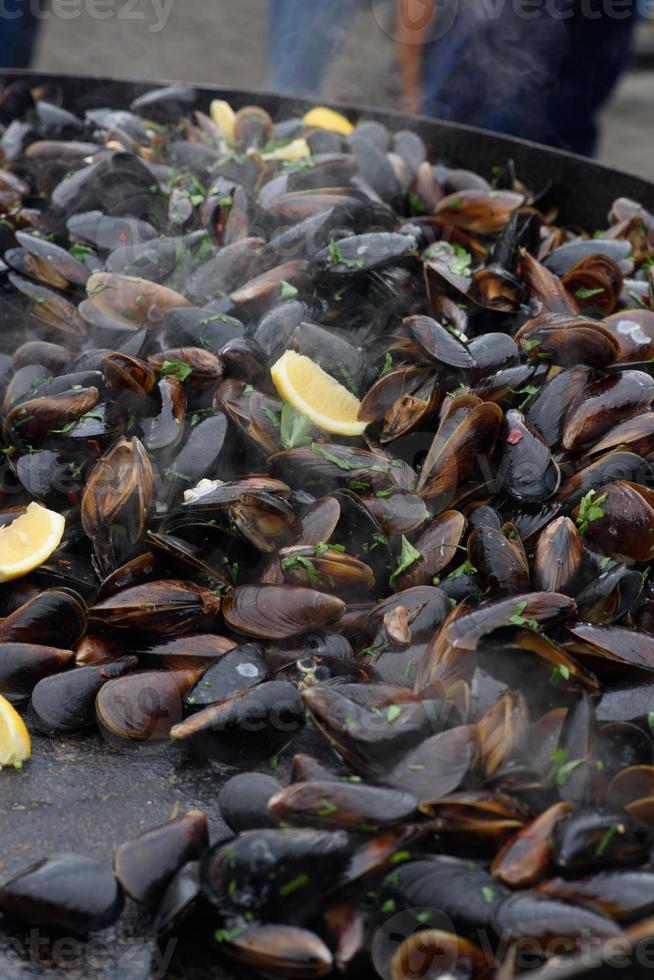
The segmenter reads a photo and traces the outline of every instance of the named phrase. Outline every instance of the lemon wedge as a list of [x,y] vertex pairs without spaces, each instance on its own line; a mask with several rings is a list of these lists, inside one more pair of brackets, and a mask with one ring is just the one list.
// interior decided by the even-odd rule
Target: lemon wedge
[[36,503],[31,503],[25,512],[9,524],[0,528],[0,583],[23,576],[45,562],[60,544],[65,526],[65,520],[63,516]]
[[311,151],[310,146],[304,138],[297,138],[286,145],[262,154],[262,159],[266,161],[296,161],[311,156]]
[[349,136],[354,130],[353,124],[343,115],[327,107],[316,107],[308,112],[303,119],[304,124],[307,126],[333,131],[345,136]]
[[31,740],[23,720],[7,699],[0,695],[0,767],[13,765],[19,768],[22,762],[30,758],[31,754]]
[[235,114],[230,104],[224,100],[215,99],[211,102],[210,109],[210,114],[213,121],[220,130],[222,135],[233,141],[235,133]]
[[280,396],[298,412],[307,417],[315,426],[328,433],[350,436],[357,436],[363,433],[368,423],[357,420],[361,402],[348,390],[308,357],[292,351],[286,351],[271,369],[272,380]]

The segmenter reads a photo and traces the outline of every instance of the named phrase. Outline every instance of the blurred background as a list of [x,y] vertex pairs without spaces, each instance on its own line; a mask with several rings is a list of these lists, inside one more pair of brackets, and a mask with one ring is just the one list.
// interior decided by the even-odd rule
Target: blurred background
[[[42,23],[33,58],[33,68],[55,71],[129,77],[160,78],[224,84],[236,87],[259,88],[270,84],[267,61],[269,7],[265,0],[165,0],[155,5],[151,0],[138,0],[132,14],[99,19],[93,3],[80,2],[76,9],[73,3],[66,18],[52,12]],[[402,99],[401,77],[396,55],[396,26],[393,0],[368,0],[355,4],[343,26],[343,38],[320,86],[325,97],[377,105],[400,106]],[[602,159],[613,166],[654,179],[652,94],[654,89],[654,23],[643,20],[636,29],[636,52],[602,115],[602,133],[598,153]],[[126,5],[117,0],[114,11]]]

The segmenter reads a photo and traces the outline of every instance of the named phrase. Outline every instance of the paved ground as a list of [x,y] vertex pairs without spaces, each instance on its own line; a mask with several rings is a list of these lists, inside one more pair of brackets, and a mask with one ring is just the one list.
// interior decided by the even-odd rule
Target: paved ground
[[[266,0],[130,0],[110,0],[96,5],[94,0],[80,0],[63,8],[80,15],[67,21],[53,16],[46,22],[36,60],[37,68],[76,73],[162,78],[177,78],[190,81],[223,83],[241,87],[264,87],[265,79]],[[329,95],[372,104],[395,104],[397,97],[397,81],[392,64],[393,42],[371,13],[372,8],[379,10],[380,0],[371,0],[353,26],[346,46],[325,86]],[[611,165],[654,179],[654,149],[652,101],[654,71],[627,75],[606,114],[602,156]],[[170,12],[163,29],[157,30],[162,21],[156,11],[170,4]],[[99,9],[112,15],[106,20],[96,19]]]

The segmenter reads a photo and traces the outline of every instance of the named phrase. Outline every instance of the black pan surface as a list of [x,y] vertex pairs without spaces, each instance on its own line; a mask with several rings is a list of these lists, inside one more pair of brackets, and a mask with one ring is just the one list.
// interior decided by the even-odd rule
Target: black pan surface
[[[207,811],[213,835],[219,834],[222,825],[216,800],[225,774],[181,759],[171,746],[151,744],[125,750],[107,743],[100,735],[52,740],[34,736],[32,760],[20,771],[0,771],[0,880],[47,854],[65,850],[111,858],[118,843],[187,809],[198,807]],[[552,182],[552,199],[559,204],[564,223],[603,227],[611,202],[618,196],[632,197],[654,210],[654,186],[639,178],[620,173],[590,161],[533,144],[477,130],[393,112],[346,105],[345,111],[379,120],[393,129],[411,128],[419,132],[430,146],[434,157],[484,172],[512,158],[518,174],[533,188]],[[88,946],[71,937],[25,932],[6,921],[0,931],[0,979],[5,980],[145,980],[152,977],[152,955],[159,955],[148,930],[150,921],[130,905],[116,928],[95,936]],[[17,77],[59,88],[64,106],[79,113],[88,108],[108,105],[126,109],[135,97],[160,83],[61,76],[24,72],[0,73],[0,84]],[[223,964],[197,937],[179,944],[172,968],[165,975],[175,980],[223,980],[251,975]],[[264,106],[276,120],[306,112],[308,101],[271,94],[201,86],[196,87],[199,108],[207,108],[211,98],[222,97],[238,106],[255,103]]]

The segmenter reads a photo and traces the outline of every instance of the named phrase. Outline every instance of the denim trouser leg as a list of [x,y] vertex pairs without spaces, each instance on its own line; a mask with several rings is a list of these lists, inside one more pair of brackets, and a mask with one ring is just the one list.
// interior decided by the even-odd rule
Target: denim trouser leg
[[269,85],[276,90],[301,95],[317,95],[332,62],[345,41],[350,21],[361,0],[269,0],[269,41],[268,48],[269,70]]
[[469,5],[475,0],[461,0],[458,19],[448,35],[428,47],[424,63],[423,110],[432,115],[511,134],[588,154],[592,153],[596,142],[596,114],[612,90],[628,60],[634,25],[638,18],[636,5],[625,20],[603,16],[596,20],[583,17],[575,0],[564,0],[557,5],[565,17],[554,17],[543,9],[534,21],[517,15],[513,4],[507,4],[494,18]]
[[7,0],[0,15],[0,68],[23,68],[29,66],[40,22],[31,12],[28,0]]

